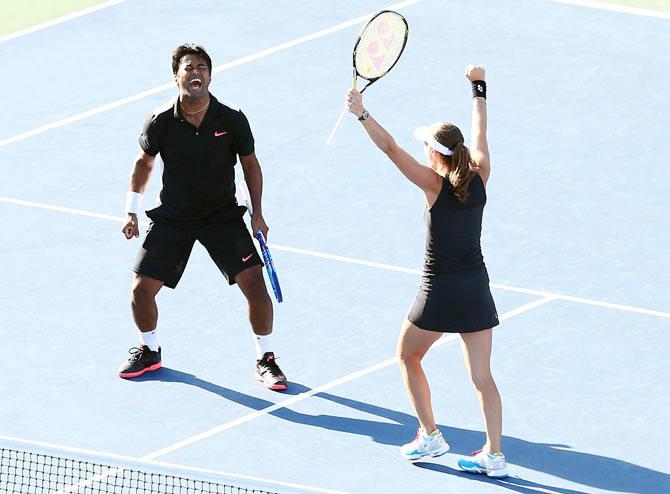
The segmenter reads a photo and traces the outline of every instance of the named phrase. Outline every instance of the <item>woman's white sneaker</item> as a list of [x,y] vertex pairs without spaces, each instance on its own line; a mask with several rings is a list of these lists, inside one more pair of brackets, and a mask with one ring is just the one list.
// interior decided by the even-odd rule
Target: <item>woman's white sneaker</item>
[[431,435],[424,435],[419,427],[415,439],[411,442],[406,444],[401,447],[401,454],[405,459],[413,461],[427,456],[436,457],[443,455],[449,450],[449,445],[445,440],[441,432],[437,428]]
[[463,458],[458,461],[458,465],[462,470],[473,473],[485,474],[490,477],[497,478],[503,478],[508,476],[508,473],[504,454],[500,453],[491,454],[479,451],[474,453],[472,457]]

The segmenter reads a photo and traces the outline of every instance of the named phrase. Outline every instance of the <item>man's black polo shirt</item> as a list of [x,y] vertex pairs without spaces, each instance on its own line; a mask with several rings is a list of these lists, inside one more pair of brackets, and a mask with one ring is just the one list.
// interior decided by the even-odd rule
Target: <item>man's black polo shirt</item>
[[247,119],[241,111],[222,104],[210,94],[210,104],[201,124],[197,129],[184,118],[177,100],[171,105],[165,105],[156,109],[148,116],[139,139],[140,146],[148,154],[155,156],[160,153],[164,166],[162,177],[163,186],[160,195],[161,205],[146,212],[149,218],[158,222],[189,222],[206,223],[227,220],[242,216],[244,209],[238,206],[235,197],[235,176],[234,167],[237,161],[237,155],[245,156],[254,152],[254,139]]

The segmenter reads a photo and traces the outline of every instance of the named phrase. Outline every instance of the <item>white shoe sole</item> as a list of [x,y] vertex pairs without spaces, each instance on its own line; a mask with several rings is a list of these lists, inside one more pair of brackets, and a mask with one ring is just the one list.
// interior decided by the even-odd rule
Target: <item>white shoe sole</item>
[[490,471],[485,469],[475,468],[464,468],[459,465],[459,468],[464,471],[470,473],[479,474],[483,474],[489,477],[494,478],[504,478],[508,476],[508,472],[507,469],[501,470],[496,470]]
[[488,477],[495,478],[504,478],[508,476],[508,472],[507,469],[503,469],[505,470],[486,471],[485,473]]
[[401,451],[401,456],[407,460],[411,461],[415,461],[424,458],[428,456],[435,458],[435,457],[439,457],[443,455],[448,452],[450,448],[449,445],[445,445],[444,447],[436,451],[428,453],[421,455],[413,455],[411,456],[407,455]]
[[275,390],[286,390],[287,388],[287,384],[279,383],[275,383],[270,385],[266,384],[263,378],[256,371],[254,374],[255,379],[262,384],[268,389]]

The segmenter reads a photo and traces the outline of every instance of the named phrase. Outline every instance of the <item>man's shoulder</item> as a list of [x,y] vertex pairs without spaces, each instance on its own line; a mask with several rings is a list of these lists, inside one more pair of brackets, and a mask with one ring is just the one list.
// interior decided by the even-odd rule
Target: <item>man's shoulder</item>
[[219,106],[220,111],[224,112],[233,113],[241,113],[241,108],[236,104],[228,100],[216,97],[215,99]]
[[170,117],[174,116],[174,104],[175,104],[174,100],[169,100],[152,109],[151,114],[152,118],[156,120],[161,119],[161,120]]
[[246,116],[238,105],[234,103],[224,99],[219,98],[215,98],[218,110],[218,114],[223,117],[230,120],[241,123],[247,120]]
[[217,98],[216,102],[218,110],[218,117],[227,123],[227,125],[231,125],[237,128],[248,128],[250,124],[247,117],[238,105],[227,100]]

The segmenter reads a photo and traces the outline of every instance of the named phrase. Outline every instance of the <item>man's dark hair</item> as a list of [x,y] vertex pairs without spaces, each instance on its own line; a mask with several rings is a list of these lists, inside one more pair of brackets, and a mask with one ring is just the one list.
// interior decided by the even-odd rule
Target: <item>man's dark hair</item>
[[186,55],[192,54],[202,57],[205,61],[211,75],[212,69],[212,62],[210,57],[202,46],[192,43],[186,43],[179,46],[173,51],[172,60],[172,66],[173,74],[177,73],[180,61]]

